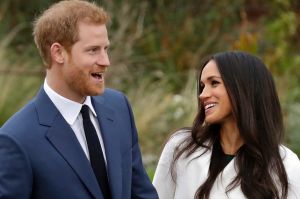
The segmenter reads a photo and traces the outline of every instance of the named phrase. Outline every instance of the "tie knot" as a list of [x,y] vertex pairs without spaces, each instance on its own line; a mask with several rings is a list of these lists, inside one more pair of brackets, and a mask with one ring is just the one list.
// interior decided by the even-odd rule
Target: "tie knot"
[[91,118],[89,116],[89,107],[87,105],[83,105],[80,112],[82,113],[82,117],[85,119],[89,118],[87,119]]

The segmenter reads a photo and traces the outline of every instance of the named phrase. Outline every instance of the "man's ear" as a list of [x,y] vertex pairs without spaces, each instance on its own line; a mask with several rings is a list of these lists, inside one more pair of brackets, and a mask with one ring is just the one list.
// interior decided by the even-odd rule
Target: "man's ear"
[[51,45],[50,50],[52,62],[57,62],[55,63],[63,64],[65,61],[65,57],[66,53],[64,47],[60,44],[56,42]]

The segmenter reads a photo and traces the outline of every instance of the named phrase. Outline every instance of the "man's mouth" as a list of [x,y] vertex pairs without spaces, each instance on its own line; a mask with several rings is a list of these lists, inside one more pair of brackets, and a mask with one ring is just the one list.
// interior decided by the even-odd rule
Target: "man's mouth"
[[103,73],[99,72],[94,73],[90,74],[93,75],[91,76],[98,80],[103,80],[103,75],[104,77]]

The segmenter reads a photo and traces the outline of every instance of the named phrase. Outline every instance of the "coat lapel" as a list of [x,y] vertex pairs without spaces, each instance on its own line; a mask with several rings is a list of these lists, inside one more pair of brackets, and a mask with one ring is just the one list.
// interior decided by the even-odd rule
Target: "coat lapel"
[[113,110],[105,106],[103,97],[97,97],[97,99],[93,97],[92,100],[93,105],[97,114],[98,119],[100,126],[101,133],[104,143],[107,162],[107,167],[109,180],[112,196],[112,198],[117,199],[122,198],[122,179],[121,156],[119,146],[120,142],[118,134],[120,130],[117,126],[117,122]]
[[95,198],[99,198],[102,195],[91,167],[88,160],[85,155],[73,131],[56,108],[52,102],[46,94],[42,88],[37,96],[36,100],[36,104],[39,121],[41,125],[50,126],[46,136],[49,141],[58,152],[66,161],[78,176],[81,181],[92,194]]

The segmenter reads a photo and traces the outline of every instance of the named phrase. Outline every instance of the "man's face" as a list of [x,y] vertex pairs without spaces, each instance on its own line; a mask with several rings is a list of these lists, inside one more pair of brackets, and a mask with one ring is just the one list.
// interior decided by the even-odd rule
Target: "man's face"
[[109,42],[107,30],[105,25],[99,25],[87,23],[80,22],[78,25],[78,33],[79,40],[71,47],[70,53],[66,53],[65,58],[65,62],[62,67],[62,74],[63,81],[61,82],[65,85],[61,85],[63,95],[72,100],[81,103],[83,102],[86,96],[90,96],[102,94],[105,88],[104,74],[105,74],[107,68],[110,64],[107,50],[109,46]]

